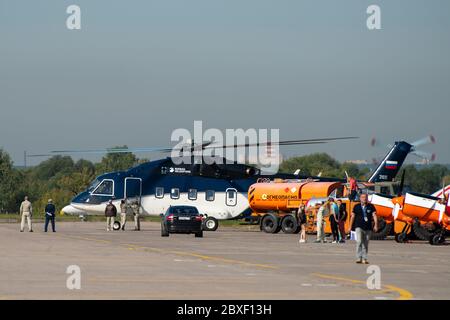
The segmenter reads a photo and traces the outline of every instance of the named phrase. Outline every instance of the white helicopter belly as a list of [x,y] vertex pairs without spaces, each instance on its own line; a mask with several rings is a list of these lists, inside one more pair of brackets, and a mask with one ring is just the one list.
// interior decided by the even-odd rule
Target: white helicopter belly
[[213,217],[219,220],[231,219],[238,216],[249,207],[248,200],[245,194],[237,193],[236,205],[227,205],[226,200],[226,192],[215,192],[215,196],[213,201],[207,201],[204,193],[199,192],[196,200],[189,199],[187,193],[180,193],[179,199],[173,199],[170,194],[166,194],[161,198],[156,198],[155,195],[147,196],[143,196],[141,199],[142,209],[144,214],[158,216],[162,213],[165,213],[169,206],[184,205],[194,206],[198,209],[200,213]]

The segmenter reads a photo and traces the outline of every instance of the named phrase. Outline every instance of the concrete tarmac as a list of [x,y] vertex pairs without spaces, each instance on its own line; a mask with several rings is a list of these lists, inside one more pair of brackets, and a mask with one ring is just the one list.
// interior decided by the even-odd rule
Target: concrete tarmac
[[[450,299],[450,246],[432,246],[422,241],[399,245],[392,240],[370,242],[369,258],[371,266],[355,264],[355,243],[349,241],[344,244],[313,244],[314,237],[310,235],[308,244],[298,244],[298,235],[266,234],[249,227],[236,228],[220,226],[217,232],[204,232],[204,238],[196,238],[192,235],[172,235],[168,238],[161,238],[159,223],[146,222],[142,224],[143,231],[135,232],[131,230],[106,232],[104,223],[92,222],[58,222],[56,233],[44,233],[42,224],[34,224],[35,233],[20,233],[18,224],[0,224],[0,299],[274,299]],[[72,265],[80,266],[80,290],[67,288],[67,268]],[[376,281],[370,281],[370,289],[366,282],[373,271],[379,270],[381,287],[375,289]]]

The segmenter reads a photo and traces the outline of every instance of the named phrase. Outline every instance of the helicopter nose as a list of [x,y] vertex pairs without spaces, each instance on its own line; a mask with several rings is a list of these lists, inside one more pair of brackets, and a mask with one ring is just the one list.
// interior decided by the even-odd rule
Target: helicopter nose
[[63,214],[72,215],[82,215],[86,213],[85,211],[81,210],[76,208],[71,205],[67,205],[61,210],[65,213]]

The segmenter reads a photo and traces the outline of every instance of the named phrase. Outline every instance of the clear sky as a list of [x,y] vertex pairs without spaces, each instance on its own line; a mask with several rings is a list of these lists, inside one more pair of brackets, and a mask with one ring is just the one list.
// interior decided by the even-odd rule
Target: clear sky
[[[376,149],[368,147],[370,138],[375,135],[385,145],[399,139],[411,141],[433,132],[439,144],[423,149],[437,152],[439,162],[450,163],[450,141],[448,125],[450,118],[450,1],[446,0],[306,0],[92,0],[51,1],[0,0],[0,146],[10,153],[18,166],[22,164],[23,152],[40,153],[63,148],[98,148],[126,144],[133,147],[170,145],[170,133],[177,128],[192,129],[194,120],[203,120],[206,128],[280,128],[281,139],[358,135],[360,141],[309,147],[291,147],[281,151],[288,155],[325,151],[340,159],[368,159],[387,152],[382,146]],[[80,5],[82,12],[82,30],[71,31],[66,28],[66,7],[71,4]],[[366,9],[371,3],[381,6],[382,30],[369,31],[366,26]]]

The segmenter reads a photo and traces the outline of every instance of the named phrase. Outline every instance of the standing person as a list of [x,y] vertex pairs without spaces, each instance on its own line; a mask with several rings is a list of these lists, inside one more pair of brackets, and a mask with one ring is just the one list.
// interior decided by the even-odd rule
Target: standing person
[[348,180],[349,188],[350,192],[349,199],[352,201],[356,201],[357,199],[358,189],[358,185],[356,179],[352,177],[349,177]]
[[329,204],[330,211],[329,216],[329,220],[332,233],[333,239],[332,243],[338,243],[340,239],[339,240],[338,221],[339,208],[333,198],[329,198],[328,202]]
[[113,230],[114,221],[117,214],[117,209],[113,203],[112,199],[111,201],[110,199],[105,209],[105,215],[107,219],[106,224],[107,222],[107,229],[105,230],[109,231]]
[[324,218],[327,213],[328,209],[328,203],[323,202],[317,213],[316,220],[317,218],[317,238],[314,243],[326,243],[325,239],[324,226],[325,219]]
[[299,208],[297,214],[297,216],[298,222],[301,228],[300,235],[299,243],[306,243],[306,225],[307,221],[306,210],[305,204],[302,203]]
[[25,196],[23,201],[20,206],[21,223],[20,228],[20,232],[24,231],[25,224],[25,220],[27,220],[28,228],[28,232],[33,232],[32,227],[32,211],[33,213],[32,203],[28,200],[28,196]]
[[45,208],[45,224],[44,231],[47,232],[48,230],[48,225],[51,221],[52,231],[55,232],[55,215],[56,209],[54,204],[53,203],[52,199],[49,199],[47,204]]
[[343,202],[342,204],[342,200],[337,200],[337,203],[339,208],[337,220],[338,220],[338,227],[340,235],[340,239],[339,243],[345,243],[346,234],[345,229],[345,222],[347,218],[347,211],[346,206]]
[[372,229],[377,233],[378,227],[378,223],[376,213],[376,208],[372,204],[368,202],[368,194],[360,194],[360,203],[355,206],[352,213],[351,218],[350,225],[355,225],[357,247],[356,248],[357,263],[369,264],[368,259],[368,252],[369,240],[371,235]]
[[120,210],[120,214],[121,222],[120,220],[121,226],[122,231],[126,230],[125,229],[126,220],[127,214],[128,205],[127,203],[127,199],[123,199],[122,201],[121,199]]
[[135,228],[134,230],[136,231],[140,231],[140,206],[138,200],[134,200],[136,201],[133,201],[132,205],[131,205],[134,217]]

